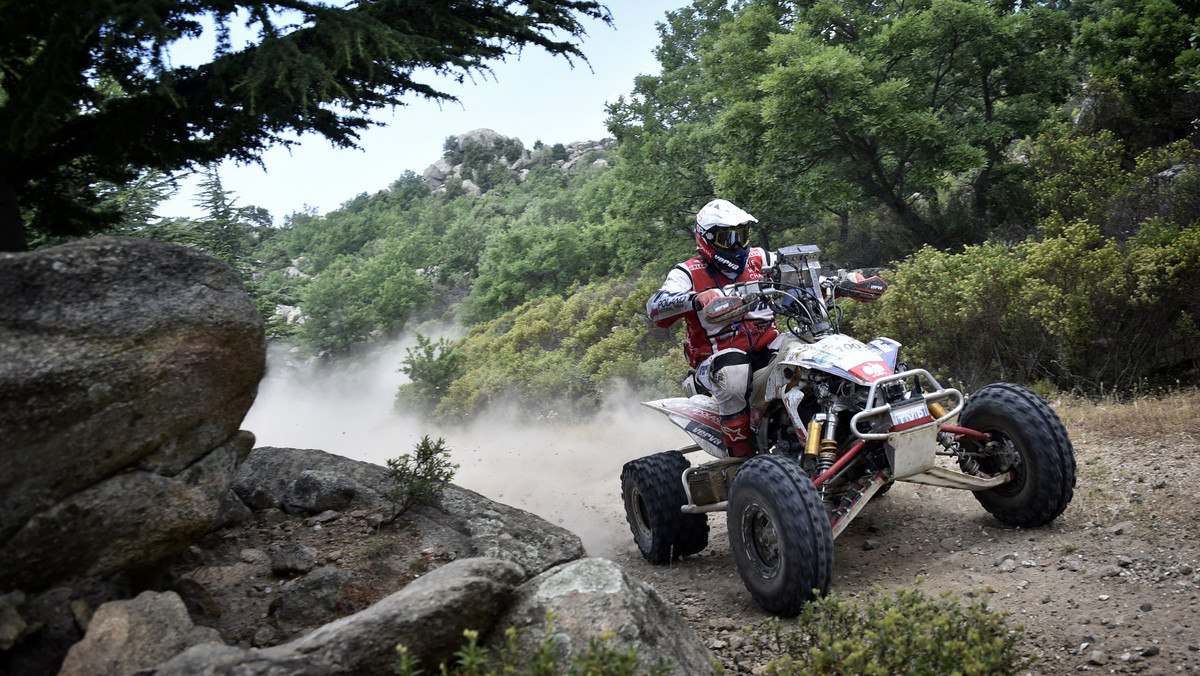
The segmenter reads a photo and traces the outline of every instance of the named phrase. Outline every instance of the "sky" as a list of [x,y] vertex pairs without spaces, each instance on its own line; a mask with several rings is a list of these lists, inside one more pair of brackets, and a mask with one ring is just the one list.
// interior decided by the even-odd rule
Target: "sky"
[[[483,128],[520,140],[530,149],[538,139],[547,144],[597,140],[607,137],[605,105],[632,91],[635,76],[660,72],[652,51],[659,44],[656,23],[664,21],[666,12],[690,5],[690,0],[606,0],[614,21],[611,27],[597,21],[587,21],[581,49],[591,63],[552,57],[535,47],[491,65],[493,72],[466,79],[461,86],[448,79],[433,84],[460,100],[440,104],[411,96],[406,106],[378,111],[373,117],[387,125],[363,131],[358,149],[337,149],[321,136],[307,134],[292,148],[275,147],[263,154],[264,167],[224,162],[218,169],[224,189],[232,192],[237,205],[266,207],[279,225],[288,214],[314,209],[324,215],[362,193],[375,194],[409,170],[420,174],[441,157],[445,138]],[[202,213],[195,207],[196,181],[189,181],[156,211],[160,217],[199,217]]]

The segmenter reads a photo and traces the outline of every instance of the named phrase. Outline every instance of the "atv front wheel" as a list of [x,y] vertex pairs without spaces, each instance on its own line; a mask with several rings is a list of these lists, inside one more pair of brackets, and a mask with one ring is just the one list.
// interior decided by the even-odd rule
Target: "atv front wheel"
[[731,547],[739,573],[754,600],[768,612],[785,617],[796,616],[807,602],[828,593],[832,582],[834,553],[832,533],[828,516],[816,488],[795,462],[779,456],[763,455],[750,459],[740,467],[731,485],[727,519]]
[[965,427],[990,434],[992,439],[986,442],[967,441],[963,444],[969,456],[977,462],[983,472],[993,475],[1011,473],[1013,478],[1008,483],[973,493],[985,509],[1001,522],[1009,526],[1036,527],[1051,522],[1063,512],[1073,497],[1076,465],[1072,444],[1060,419],[1043,399],[1028,389],[1013,384],[994,384],[983,388],[969,398],[960,416],[960,424]]
[[622,491],[627,519],[637,545],[644,558],[652,564],[659,565],[700,552],[707,546],[709,530],[706,514],[684,514],[680,510],[687,501],[682,482],[683,471],[691,465],[679,451],[670,451],[633,460],[624,465],[621,476]]

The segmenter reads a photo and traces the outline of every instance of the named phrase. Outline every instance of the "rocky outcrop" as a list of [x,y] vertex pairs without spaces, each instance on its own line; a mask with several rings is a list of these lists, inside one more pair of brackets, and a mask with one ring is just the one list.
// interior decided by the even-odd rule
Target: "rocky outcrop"
[[192,646],[202,644],[221,644],[218,633],[210,628],[198,627],[192,622],[182,601],[174,592],[144,592],[131,600],[113,601],[101,605],[90,621],[86,637],[70,649],[58,676],[125,676],[140,670],[154,667]]
[[567,173],[575,172],[587,166],[607,167],[608,161],[604,156],[617,145],[613,139],[544,146],[536,145],[534,150],[528,151],[520,139],[505,137],[490,129],[478,129],[452,138],[453,143],[446,149],[446,153],[423,172],[422,180],[433,191],[447,190],[451,185],[457,185],[465,194],[480,195],[487,191],[477,183],[477,170],[499,167],[511,172],[518,182],[524,182],[532,166],[542,165]]
[[463,630],[486,630],[507,604],[515,586],[525,577],[522,569],[511,562],[495,559],[477,558],[453,562],[435,570],[365,610],[326,625],[290,643],[264,649],[243,649],[202,645],[189,649],[158,668],[155,676],[188,676],[202,673],[217,676],[249,676],[253,674],[391,674],[396,658],[396,644],[402,641],[411,656],[430,666],[447,660],[462,642]]
[[533,660],[548,629],[560,651],[563,662],[586,651],[592,643],[636,649],[641,664],[646,667],[659,664],[672,668],[674,673],[702,676],[715,673],[711,655],[691,628],[669,603],[647,584],[631,577],[616,564],[604,559],[588,558],[565,564],[545,572],[518,588],[512,604],[494,623],[495,628],[485,645],[497,650],[502,648],[506,639],[502,632],[510,626],[523,630],[519,651],[524,661]]
[[706,673],[703,647],[651,590],[626,578],[614,564],[586,559],[579,537],[536,516],[450,484],[436,499],[396,515],[396,495],[404,496],[385,468],[314,450],[253,448],[253,434],[237,430],[253,399],[265,366],[262,320],[232,270],[212,258],[181,247],[135,239],[103,238],[26,254],[0,254],[0,504],[0,674],[392,674],[398,643],[430,670],[462,647],[464,630],[497,633],[497,618],[533,626],[546,611],[557,612],[556,645],[584,647],[599,631],[636,646],[645,658],[677,664],[677,673]]
[[30,253],[0,254],[0,402],[0,586],[0,591],[21,588],[31,591],[72,576],[99,576],[150,564],[181,551],[209,528],[239,463],[252,446],[252,436],[236,430],[253,401],[266,365],[262,319],[230,267],[192,249],[140,239],[98,238]]
[[[378,522],[390,516],[395,506],[385,497],[392,485],[384,467],[339,456],[314,449],[288,449],[261,447],[254,450],[243,464],[233,483],[233,491],[248,508],[257,511],[278,508],[288,513],[316,515],[330,509],[360,509],[377,512]],[[472,491],[449,484],[433,503],[416,507],[410,517],[425,535],[428,545],[450,552],[457,558],[484,556],[514,561],[532,576],[560,563],[578,559],[586,554],[577,535],[530,513],[492,501]]]

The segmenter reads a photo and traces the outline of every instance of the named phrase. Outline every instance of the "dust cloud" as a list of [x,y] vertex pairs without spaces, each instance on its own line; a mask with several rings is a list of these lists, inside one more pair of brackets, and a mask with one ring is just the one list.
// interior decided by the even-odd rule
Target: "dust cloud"
[[414,337],[393,342],[350,364],[332,368],[305,364],[285,347],[276,345],[268,352],[268,370],[255,403],[241,426],[256,434],[256,445],[316,449],[384,466],[386,460],[410,452],[424,435],[445,440],[453,462],[460,465],[453,482],[502,503],[530,511],[579,535],[590,556],[605,556],[633,546],[621,503],[619,478],[622,465],[630,459],[690,443],[688,437],[663,416],[644,407],[629,393],[615,392],[589,423],[559,423],[549,419],[529,423],[513,412],[495,411],[467,424],[436,424],[420,417],[398,413],[393,409],[395,390],[408,379],[398,370],[407,348],[415,346]]

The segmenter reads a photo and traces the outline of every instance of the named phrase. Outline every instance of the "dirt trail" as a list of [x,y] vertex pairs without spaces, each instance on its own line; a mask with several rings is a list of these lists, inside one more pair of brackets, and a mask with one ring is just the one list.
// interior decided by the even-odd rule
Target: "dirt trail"
[[[1007,528],[988,515],[968,492],[900,484],[871,504],[835,542],[834,595],[850,597],[917,584],[931,596],[947,590],[962,596],[983,595],[992,607],[1009,613],[1012,624],[1024,625],[1020,649],[1034,660],[1030,674],[1062,674],[1073,672],[1162,674],[1200,672],[1200,414],[1200,391],[1118,406],[1054,401],[1075,446],[1078,467],[1075,497],[1063,515],[1048,527],[1028,531]],[[263,445],[314,447],[377,463],[410,449],[421,433],[445,437],[460,468],[454,482],[504,503],[534,512],[581,535],[590,555],[611,558],[655,586],[689,619],[730,673],[760,672],[770,656],[754,648],[767,617],[752,601],[737,574],[729,549],[723,512],[710,515],[710,545],[704,552],[668,567],[650,566],[640,557],[624,519],[619,483],[621,464],[631,459],[687,443],[687,436],[622,392],[612,398],[625,404],[601,411],[588,426],[520,423],[520,416],[499,414],[467,428],[428,427],[418,421],[395,419],[389,395],[395,386],[336,388],[325,381],[295,382],[281,369],[276,389],[266,388],[254,429]]]
[[[916,584],[931,596],[948,590],[963,598],[984,595],[992,608],[1008,612],[1012,625],[1024,625],[1020,649],[1035,660],[1029,674],[1060,674],[1079,671],[1158,674],[1200,672],[1200,488],[1197,484],[1200,457],[1194,421],[1182,433],[1159,427],[1153,438],[1129,439],[1092,431],[1092,423],[1106,414],[1086,404],[1081,409],[1060,411],[1074,443],[1078,465],[1076,497],[1063,515],[1047,527],[1029,530],[1007,528],[988,515],[969,492],[901,483],[873,503],[835,541],[834,595],[850,597]],[[724,513],[710,515],[710,547],[704,552],[668,567],[651,566],[642,559],[630,539],[608,555],[656,587],[679,607],[731,673],[760,671],[769,655],[754,650],[750,640],[768,618],[746,593],[730,555]],[[1186,416],[1194,415],[1194,400],[1172,402]],[[622,517],[614,517],[613,526],[629,534]]]

